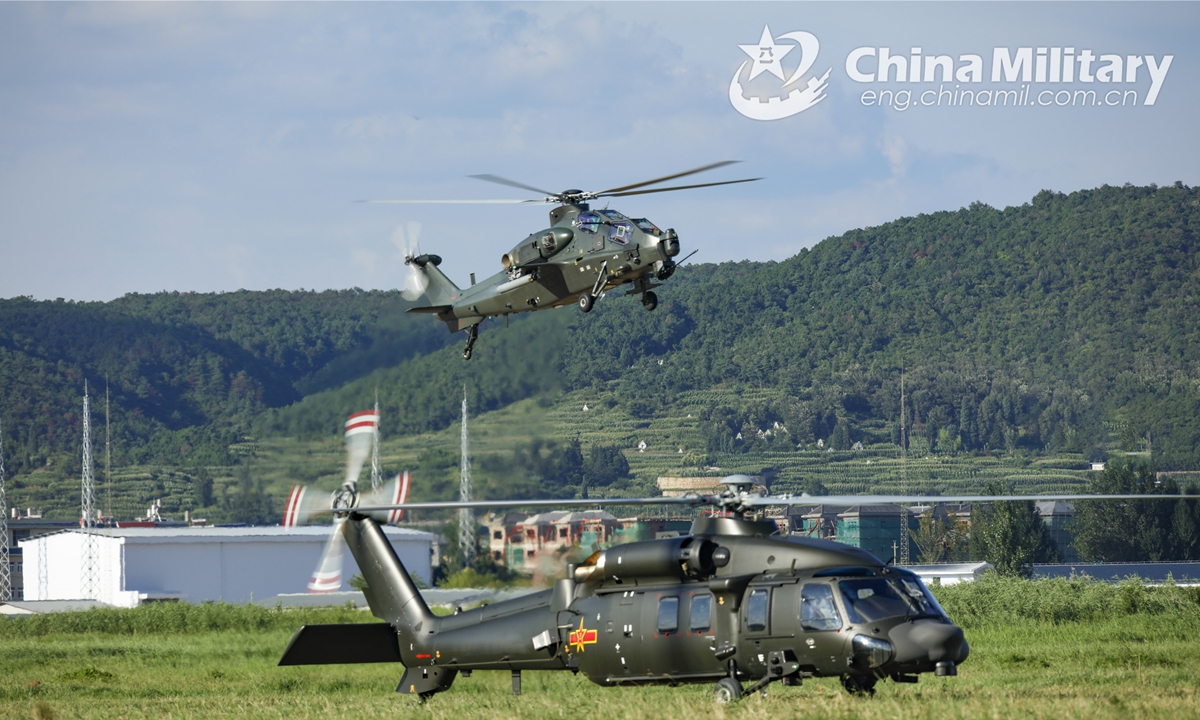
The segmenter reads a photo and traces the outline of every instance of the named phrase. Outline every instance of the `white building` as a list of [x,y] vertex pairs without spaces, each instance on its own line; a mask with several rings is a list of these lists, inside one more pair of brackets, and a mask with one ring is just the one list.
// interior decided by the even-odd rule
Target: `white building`
[[[304,592],[332,531],[330,526],[303,527],[171,528],[124,528],[95,530],[98,588],[96,600],[119,607],[133,607],[146,600],[177,599],[190,602],[215,601],[243,603],[280,594]],[[84,597],[82,575],[85,534],[74,529],[22,541],[26,600],[74,600]],[[385,526],[384,531],[402,562],[410,572],[429,584],[431,577],[431,551],[434,537],[431,533]],[[343,561],[343,589],[359,568],[347,549]]]
[[953,585],[962,582],[969,582],[980,579],[984,573],[994,568],[991,564],[986,562],[968,562],[966,563],[948,563],[921,565],[909,565],[905,567],[919,576],[927,585],[936,582],[942,585]]

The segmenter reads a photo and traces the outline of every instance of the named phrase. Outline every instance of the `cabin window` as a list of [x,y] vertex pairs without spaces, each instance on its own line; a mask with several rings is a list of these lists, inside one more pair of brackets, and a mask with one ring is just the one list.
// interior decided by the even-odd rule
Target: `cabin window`
[[691,631],[703,632],[708,630],[711,625],[711,617],[712,595],[706,594],[692,596],[690,611],[689,627]]
[[578,220],[578,226],[581,231],[590,234],[594,234],[598,231],[600,223],[600,218],[597,214],[589,212],[579,213]]
[[679,597],[664,597],[659,600],[657,623],[657,629],[659,633],[671,633],[678,631],[678,617]]
[[812,584],[804,586],[802,590],[800,618],[802,631],[827,631],[840,629],[842,623],[834,602],[832,588],[824,584]]
[[769,590],[765,589],[756,589],[751,592],[747,605],[746,624],[747,630],[753,632],[759,632],[767,630],[767,622]]
[[564,528],[559,528],[559,537],[562,538],[567,538],[568,536],[568,532],[567,528],[563,527]]
[[627,245],[633,234],[633,227],[630,223],[624,222],[614,222],[610,224],[608,235],[608,241],[623,245]]
[[502,531],[496,530],[498,531],[494,531],[493,536],[494,539],[501,540],[503,539],[503,536]]

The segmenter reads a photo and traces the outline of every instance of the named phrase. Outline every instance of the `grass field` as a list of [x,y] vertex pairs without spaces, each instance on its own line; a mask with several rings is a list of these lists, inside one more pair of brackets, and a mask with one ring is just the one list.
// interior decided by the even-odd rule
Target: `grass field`
[[525,673],[523,696],[510,695],[508,673],[482,672],[457,681],[452,690],[421,705],[394,693],[402,668],[378,665],[281,668],[274,666],[294,627],[305,622],[345,622],[367,614],[345,609],[286,611],[211,606],[94,612],[0,622],[0,716],[81,718],[206,717],[296,717],[561,718],[582,716],[659,719],[816,717],[823,718],[1127,718],[1200,716],[1200,595],[1188,588],[1145,589],[1131,582],[1117,587],[1088,582],[999,580],[974,587],[937,589],[950,614],[964,625],[973,651],[956,678],[923,677],[917,686],[881,682],[874,698],[851,697],[832,679],[809,681],[797,688],[771,686],[767,697],[751,696],[735,706],[715,707],[708,686],[603,689],[567,673]]

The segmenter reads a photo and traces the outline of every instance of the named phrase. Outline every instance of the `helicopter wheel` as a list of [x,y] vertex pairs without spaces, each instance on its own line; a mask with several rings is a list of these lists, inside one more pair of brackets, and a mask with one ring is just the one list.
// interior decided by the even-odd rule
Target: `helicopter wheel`
[[740,700],[743,694],[741,684],[731,677],[726,677],[718,681],[714,689],[714,700],[719,704],[728,704]]
[[656,294],[652,291],[646,291],[642,297],[642,303],[644,308],[648,311],[652,311],[657,307],[658,301]]
[[875,692],[876,678],[853,675],[844,675],[841,679],[843,688],[849,693],[853,695],[862,695],[873,696]]
[[583,313],[587,313],[592,310],[594,303],[594,299],[592,295],[585,291],[579,295],[578,302],[578,306]]
[[465,360],[470,360],[474,351],[470,348],[468,348],[463,350],[462,355]]

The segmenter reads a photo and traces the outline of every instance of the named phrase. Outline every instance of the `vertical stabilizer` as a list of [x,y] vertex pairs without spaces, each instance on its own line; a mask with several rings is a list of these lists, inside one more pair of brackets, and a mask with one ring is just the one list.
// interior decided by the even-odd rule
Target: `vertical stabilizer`
[[422,268],[428,279],[428,285],[425,290],[431,305],[435,306],[444,305],[451,305],[461,294],[461,289],[442,273],[434,262],[427,262]]
[[379,525],[374,519],[351,513],[344,525],[345,540],[361,571],[368,587],[365,593],[373,614],[390,623],[400,632],[420,632],[422,628],[430,630],[435,619]]

